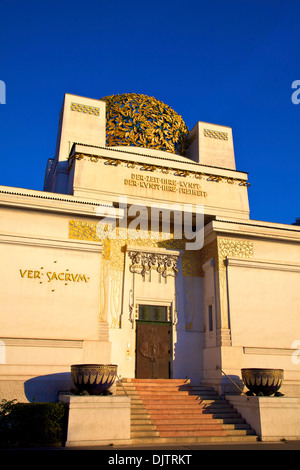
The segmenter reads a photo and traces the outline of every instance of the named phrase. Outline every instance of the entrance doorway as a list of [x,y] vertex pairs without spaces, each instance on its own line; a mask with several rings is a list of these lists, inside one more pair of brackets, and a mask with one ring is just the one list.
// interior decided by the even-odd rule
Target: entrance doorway
[[150,379],[161,378],[170,379],[171,346],[171,324],[168,320],[168,306],[143,305],[139,305],[139,318],[136,323],[136,378],[143,378]]

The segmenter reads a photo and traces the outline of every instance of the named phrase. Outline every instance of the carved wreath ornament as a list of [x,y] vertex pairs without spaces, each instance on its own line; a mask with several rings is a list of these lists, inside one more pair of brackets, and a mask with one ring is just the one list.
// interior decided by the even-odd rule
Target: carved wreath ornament
[[152,269],[154,269],[164,277],[171,276],[175,277],[178,272],[177,265],[177,256],[169,254],[147,253],[139,251],[133,251],[128,254],[132,262],[129,268],[131,273],[136,273],[140,274],[144,276]]

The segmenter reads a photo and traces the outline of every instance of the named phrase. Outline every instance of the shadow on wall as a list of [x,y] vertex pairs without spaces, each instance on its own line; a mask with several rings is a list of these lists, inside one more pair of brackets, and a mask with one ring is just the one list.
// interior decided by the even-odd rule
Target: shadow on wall
[[222,394],[237,394],[241,394],[244,388],[244,384],[242,379],[239,376],[235,375],[231,375],[227,376],[227,377],[223,375],[222,378],[221,389],[222,387]]
[[29,402],[58,402],[58,394],[61,392],[68,392],[74,387],[71,376],[71,373],[58,373],[56,374],[52,374],[41,376],[36,377],[28,380],[24,383],[24,389],[25,395]]

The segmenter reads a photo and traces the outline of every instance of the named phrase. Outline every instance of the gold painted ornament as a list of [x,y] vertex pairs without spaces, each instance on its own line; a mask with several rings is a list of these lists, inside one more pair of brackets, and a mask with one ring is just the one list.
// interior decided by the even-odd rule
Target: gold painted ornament
[[189,131],[182,118],[171,108],[167,105],[156,99],[142,94],[129,93],[107,96],[102,98],[106,103],[106,146],[134,146],[154,149],[166,151],[185,156],[188,145],[188,137]]

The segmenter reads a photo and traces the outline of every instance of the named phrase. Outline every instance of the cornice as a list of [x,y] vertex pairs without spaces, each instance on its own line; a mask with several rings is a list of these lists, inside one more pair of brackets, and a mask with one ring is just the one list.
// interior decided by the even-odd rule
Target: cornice
[[85,199],[69,195],[31,190],[10,187],[0,186],[0,206],[11,206],[23,209],[30,209],[57,212],[90,216],[95,216],[100,207],[107,208],[111,208],[112,206],[108,204],[103,204],[96,201],[89,201]]
[[259,269],[274,270],[294,272],[300,272],[300,263],[283,262],[270,260],[250,259],[244,259],[231,257],[227,257],[225,261],[225,265],[232,267],[232,266]]
[[83,251],[101,253],[102,251],[102,244],[94,242],[89,240],[79,241],[68,238],[69,239],[63,239],[47,237],[37,236],[27,236],[19,234],[0,234],[0,242],[2,243],[22,245],[29,246],[36,246],[51,248],[56,248],[72,250],[79,251],[77,250]]
[[171,158],[169,152],[164,152],[167,155],[163,156],[157,155],[162,153],[164,151],[160,151],[153,149],[145,149],[150,153],[143,153],[139,150],[143,149],[140,147],[136,147],[137,151],[127,150],[133,148],[130,146],[122,146],[118,147],[116,146],[112,147],[91,145],[78,142],[74,142],[70,151],[69,158],[73,155],[77,146],[87,147],[93,149],[98,149],[113,152],[117,152],[136,156],[149,157],[167,161],[172,161],[177,163],[184,164],[192,165],[196,167],[211,168],[211,169],[222,170],[248,175],[248,172],[231,169],[224,167],[220,167],[211,165],[203,164],[196,162],[187,157],[183,156],[178,157],[182,159],[175,158]]
[[[189,176],[194,177],[198,180],[204,179],[217,183],[222,181],[231,184],[237,184],[241,186],[249,186],[247,173],[229,169],[203,165],[195,162],[183,160],[163,158],[163,157],[123,151],[114,148],[86,146],[83,144],[74,144],[70,153],[68,161],[70,170],[73,168],[74,161],[86,159],[95,164],[102,161],[107,165],[122,166],[143,171],[160,171],[164,174],[173,174],[173,176],[185,177]],[[108,152],[120,152],[120,155]],[[102,149],[101,152],[97,149]],[[134,154],[134,159],[131,158]]]
[[227,220],[216,218],[209,222],[205,228],[207,236],[213,233],[222,234],[220,233],[232,234],[232,236],[247,236],[251,237],[293,241],[298,242],[300,241],[300,227],[295,226],[268,222],[250,220]]

